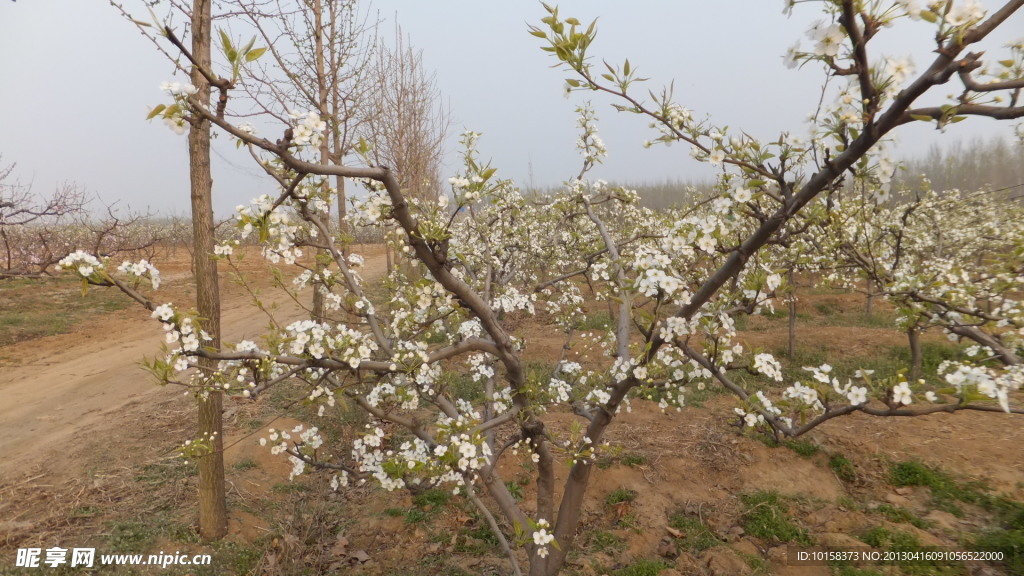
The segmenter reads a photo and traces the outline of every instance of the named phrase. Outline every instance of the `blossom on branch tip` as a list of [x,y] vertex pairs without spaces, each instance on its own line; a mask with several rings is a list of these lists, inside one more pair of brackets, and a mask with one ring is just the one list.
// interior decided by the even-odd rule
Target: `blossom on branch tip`
[[892,389],[892,402],[897,405],[909,405],[912,401],[912,397],[910,388],[907,382],[901,382]]
[[812,40],[816,42],[814,49],[814,53],[819,56],[834,57],[838,55],[839,48],[845,39],[845,34],[842,28],[837,24],[831,24],[827,25],[823,22],[819,20],[813,24],[807,32],[807,36]]
[[964,0],[955,3],[951,9],[946,14],[945,21],[952,26],[964,26],[971,25],[983,19],[986,15],[986,11],[979,0]]

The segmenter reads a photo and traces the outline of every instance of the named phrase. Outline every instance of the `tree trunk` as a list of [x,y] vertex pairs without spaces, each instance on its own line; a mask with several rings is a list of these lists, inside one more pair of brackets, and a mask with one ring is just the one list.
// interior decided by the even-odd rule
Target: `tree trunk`
[[[323,7],[320,0],[314,0],[312,6],[315,30],[313,31],[315,52],[315,59],[317,86],[318,112],[323,119],[330,120],[330,110],[328,106],[328,80],[325,72]],[[313,290],[313,301],[312,320],[319,322],[326,322],[325,296],[318,287]],[[321,141],[319,149],[320,163],[324,165],[329,164],[331,139],[325,136]],[[323,270],[327,250],[317,249],[314,267],[319,272]],[[325,196],[329,188],[329,180],[326,176],[322,178],[321,190]],[[337,126],[329,126],[333,132],[337,132]]]
[[797,304],[796,300],[794,271],[791,268],[788,272],[788,280],[790,292],[788,300],[788,345],[787,350],[789,359],[793,359],[795,355],[796,329],[797,317]]
[[[210,165],[210,124],[206,120],[196,119],[191,126],[188,139],[191,176],[191,197],[194,247],[193,260],[197,290],[197,308],[203,328],[214,339],[208,344],[215,349],[220,349],[220,307],[216,261],[213,257],[214,249],[214,223],[212,203],[212,179]],[[201,537],[208,540],[220,539],[227,533],[222,431],[222,393],[214,391],[199,398],[199,433],[201,438],[210,439],[212,452],[198,458],[199,474],[199,525]],[[200,66],[211,69],[211,38],[212,0],[194,0],[192,19],[192,52]],[[191,81],[197,89],[197,96],[203,102],[209,102],[210,85],[197,68],[191,71]],[[217,361],[208,359],[200,359],[200,368],[206,374],[211,374],[217,370]]]
[[920,332],[917,326],[915,325],[908,328],[907,333],[911,355],[911,359],[910,374],[908,378],[911,382],[915,382],[921,378],[922,368],[922,355],[920,339]]

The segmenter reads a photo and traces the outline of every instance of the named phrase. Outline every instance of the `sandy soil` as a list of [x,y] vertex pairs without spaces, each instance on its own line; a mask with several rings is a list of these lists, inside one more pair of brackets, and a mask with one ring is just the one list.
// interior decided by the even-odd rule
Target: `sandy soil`
[[[84,439],[114,443],[109,456],[115,459],[118,434],[130,429],[132,420],[149,418],[153,403],[170,403],[163,409],[178,409],[191,404],[191,400],[183,397],[179,389],[158,387],[139,363],[145,358],[160,354],[163,331],[144,309],[129,309],[123,313],[103,316],[98,328],[81,327],[74,332],[20,343],[5,350],[7,358],[24,359],[16,365],[0,368],[0,454],[4,455],[0,470],[0,483],[24,475],[26,471],[44,472],[59,480],[79,474],[90,462],[75,461],[76,445]],[[222,278],[224,296],[222,303],[222,326],[225,342],[258,338],[268,323],[268,317],[251,306],[252,295]],[[274,313],[279,322],[289,322],[302,316],[299,307],[277,291],[266,291],[278,294],[264,304],[279,307]],[[362,273],[365,278],[374,278],[384,273],[385,265],[383,251],[375,248],[365,252],[367,263]],[[260,259],[254,254],[242,266],[256,287],[269,287],[269,280],[253,260]],[[169,290],[157,291],[153,296],[158,302],[168,298],[187,305],[190,289],[172,286]],[[179,271],[170,275],[172,279],[183,274]]]

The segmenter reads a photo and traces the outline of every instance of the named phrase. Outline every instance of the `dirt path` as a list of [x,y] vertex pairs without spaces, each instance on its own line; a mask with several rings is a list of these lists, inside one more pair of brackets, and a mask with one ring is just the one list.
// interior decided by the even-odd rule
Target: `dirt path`
[[[30,472],[45,474],[56,480],[76,475],[91,464],[75,446],[87,442],[111,442],[108,459],[117,459],[118,438],[134,429],[131,423],[155,416],[152,410],[183,410],[193,401],[176,388],[159,388],[140,365],[142,359],[160,353],[163,330],[140,309],[129,309],[123,313],[102,317],[98,327],[22,343],[8,348],[11,357],[26,359],[17,365],[0,368],[0,454],[4,454],[0,469],[0,484]],[[233,342],[244,338],[257,339],[268,323],[268,317],[252,307],[248,294],[236,289],[228,292],[222,303],[222,325],[226,341]],[[364,252],[366,265],[362,272],[363,278],[376,278],[385,272],[383,251],[375,248]],[[286,322],[302,317],[299,308],[282,295],[271,301],[279,303],[278,320]]]

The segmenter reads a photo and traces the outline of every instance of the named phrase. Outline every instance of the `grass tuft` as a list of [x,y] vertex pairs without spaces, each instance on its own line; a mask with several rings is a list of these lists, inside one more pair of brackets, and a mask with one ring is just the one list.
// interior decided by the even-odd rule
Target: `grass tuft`
[[741,496],[744,509],[742,516],[742,525],[746,533],[758,538],[773,542],[794,542],[804,545],[811,545],[811,540],[806,531],[791,522],[788,515],[788,505],[781,495],[773,491],[764,491]]
[[613,576],[656,576],[672,566],[661,560],[643,559],[634,563],[629,566],[613,572]]
[[638,494],[636,491],[624,488],[620,488],[612,492],[607,497],[605,502],[609,505],[614,505],[634,501]]
[[721,543],[712,530],[695,518],[689,517],[683,514],[678,514],[671,517],[669,521],[669,526],[681,532],[684,537],[676,540],[678,549],[685,550],[696,555]]

